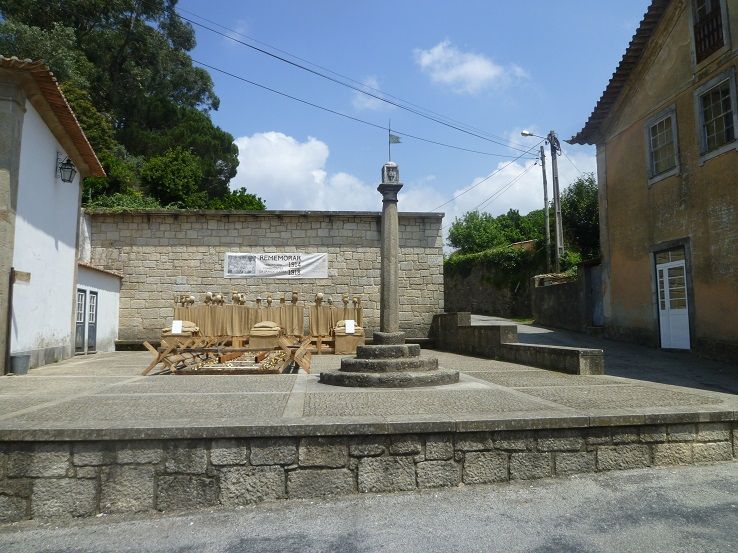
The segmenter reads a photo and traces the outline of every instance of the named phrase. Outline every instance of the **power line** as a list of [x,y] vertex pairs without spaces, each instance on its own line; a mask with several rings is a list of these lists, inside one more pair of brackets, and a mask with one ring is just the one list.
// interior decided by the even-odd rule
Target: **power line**
[[[231,34],[239,36],[312,66],[331,74],[356,84],[363,88],[356,91],[366,95],[365,88],[385,97],[391,98],[403,103],[451,122],[484,134],[488,137],[499,139],[511,144],[525,148],[523,144],[508,140],[507,138],[492,134],[473,126],[444,115],[414,103],[371,86],[321,65],[286,51],[229,27],[223,25],[189,10],[179,7],[175,7],[175,15],[190,23],[212,31],[217,32],[187,18],[176,12],[183,12],[222,29],[227,32],[223,37],[240,42],[232,38]],[[386,101],[383,97],[372,96],[378,100]],[[345,87],[347,83],[338,83]],[[273,55],[268,52],[262,52],[268,55]],[[281,61],[290,62],[277,57]],[[249,43],[244,46],[252,47]]]
[[562,147],[562,149],[560,151],[564,156],[574,168],[575,170],[579,172],[580,176],[584,174],[574,163],[565,152]]
[[519,174],[510,181],[499,190],[486,199],[472,210],[473,211],[480,209],[489,203],[493,201],[499,197],[528,172],[535,166],[537,165],[537,163],[533,163],[526,168]]
[[[289,94],[268,86],[264,85],[228,71],[198,60],[192,59],[193,62],[209,69],[231,77],[251,85],[295,101],[362,124],[386,131],[387,127],[329,108]],[[437,145],[458,150],[484,155],[507,158],[512,157],[508,155],[487,152],[466,148],[445,143],[422,137],[409,133],[392,129],[394,134]],[[516,157],[515,160],[522,158],[527,152]]]
[[415,114],[419,116],[464,133],[507,148],[519,151],[527,151],[462,128],[458,126],[444,121],[438,118],[426,114],[418,110],[405,106],[400,103],[382,97],[340,80],[271,52],[238,39],[230,35],[198,22],[177,13],[178,17],[190,23],[264,54],[300,69],[340,85]]
[[467,193],[491,178],[522,158],[527,153],[539,146],[545,140],[542,140],[532,147],[526,152],[515,158],[501,167],[494,171],[478,182],[464,190],[447,201],[433,209],[433,211],[441,208],[450,203],[459,197]]
[[[525,169],[488,197],[475,207],[468,211],[476,211],[482,208],[487,203],[496,199],[511,187],[516,182],[536,165],[538,163],[534,163],[525,168]],[[442,226],[442,230],[449,228],[453,223]]]

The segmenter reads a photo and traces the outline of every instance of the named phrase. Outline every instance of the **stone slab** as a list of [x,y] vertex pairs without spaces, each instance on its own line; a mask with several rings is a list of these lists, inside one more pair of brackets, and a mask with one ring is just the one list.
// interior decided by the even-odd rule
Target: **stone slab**
[[547,405],[542,405],[533,398],[529,399],[501,390],[487,390],[419,391],[415,390],[399,391],[332,393],[307,393],[305,401],[305,416],[319,416],[350,415],[356,416],[373,415],[385,415],[445,414],[451,416],[463,413],[480,413],[514,411],[527,411],[534,412],[548,409]]
[[[34,396],[75,394],[80,393],[89,393],[99,389],[103,389],[116,383],[130,381],[128,377],[68,376],[43,376],[3,377],[0,381],[0,396],[6,396],[10,395],[19,396],[35,395]],[[3,397],[2,402],[7,400]]]
[[161,424],[169,426],[190,418],[194,415],[201,420],[226,421],[230,418],[237,417],[251,418],[280,417],[287,402],[288,394],[188,394],[119,396],[113,397],[109,396],[81,397],[23,414],[19,423],[26,427],[37,427],[41,422],[60,421],[88,428],[91,423],[97,426],[118,426],[122,424],[142,424],[147,427],[149,421],[157,421]]
[[627,385],[627,384],[605,376],[593,376],[569,375],[552,371],[517,371],[512,370],[503,372],[466,372],[470,376],[506,387],[525,388],[531,387],[554,386],[612,385],[617,384]]
[[608,386],[576,387],[554,387],[548,388],[526,389],[526,394],[577,409],[632,408],[655,407],[716,405],[722,403],[721,399],[709,395],[677,391],[668,387],[608,385]]
[[169,394],[246,393],[283,392],[290,392],[296,379],[296,375],[248,375],[248,381],[244,380],[243,375],[218,375],[214,378],[204,378],[199,375],[164,375],[144,378],[135,381],[118,384],[97,393],[108,394]]

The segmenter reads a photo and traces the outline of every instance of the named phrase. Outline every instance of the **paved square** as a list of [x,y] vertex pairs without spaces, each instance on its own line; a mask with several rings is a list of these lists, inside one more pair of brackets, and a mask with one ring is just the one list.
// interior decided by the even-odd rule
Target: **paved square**
[[319,372],[339,369],[341,356],[313,355],[311,375],[255,375],[139,376],[151,360],[147,352],[121,352],[78,358],[32,370],[29,376],[0,376],[0,439],[26,440],[45,439],[63,431],[66,440],[78,429],[91,439],[124,433],[134,439],[157,432],[163,435],[277,435],[306,432],[318,435],[345,432],[386,432],[399,426],[403,432],[435,432],[456,428],[465,431],[482,427],[503,429],[580,426],[597,417],[607,417],[611,424],[629,424],[633,417],[683,416],[686,422],[717,417],[732,420],[738,410],[738,396],[605,376],[575,376],[512,363],[425,350],[422,356],[438,356],[440,366],[460,370],[460,382],[452,385],[410,389],[342,388],[319,383]]

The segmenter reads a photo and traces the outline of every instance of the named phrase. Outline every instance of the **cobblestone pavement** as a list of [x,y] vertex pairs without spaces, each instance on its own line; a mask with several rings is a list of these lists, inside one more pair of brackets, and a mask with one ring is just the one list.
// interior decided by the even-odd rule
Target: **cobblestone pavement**
[[196,513],[176,514],[117,515],[48,523],[28,521],[0,527],[0,550],[17,553],[86,553],[125,552],[179,553],[188,552],[229,553],[257,551],[261,553],[294,552],[386,552],[425,553],[435,551],[474,553],[495,551],[524,552],[680,552],[725,552],[738,550],[738,462],[706,466],[642,469],[565,478],[405,493],[361,495],[323,500],[299,500],[236,508],[215,508]]
[[313,374],[240,376],[139,376],[151,356],[143,352],[119,352],[79,358],[32,370],[28,377],[0,376],[0,438],[24,439],[22,432],[73,429],[190,428],[284,423],[323,424],[360,422],[374,424],[433,421],[455,422],[476,419],[558,418],[632,416],[624,424],[638,424],[631,418],[645,413],[730,412],[738,411],[738,396],[611,376],[585,376],[569,375],[501,361],[423,350],[423,356],[437,356],[441,366],[462,372],[459,384],[404,390],[331,387],[318,382],[318,372],[339,368],[340,356],[313,356]]
[[[576,332],[531,325],[518,325],[518,340],[523,343],[603,349],[605,361],[605,374],[610,375],[727,393],[738,394],[738,360],[732,364],[719,362],[701,358],[689,352],[667,351],[629,343],[611,340]],[[516,324],[504,318],[479,315],[472,315],[472,324],[505,323]]]

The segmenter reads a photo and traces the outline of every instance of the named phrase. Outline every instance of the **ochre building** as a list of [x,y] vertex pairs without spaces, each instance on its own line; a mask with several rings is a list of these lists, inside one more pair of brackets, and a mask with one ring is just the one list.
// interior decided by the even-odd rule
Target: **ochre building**
[[704,355],[731,360],[738,358],[738,162],[736,73],[738,38],[738,0],[655,0],[651,5],[617,68],[584,128],[571,140],[577,144],[596,144],[598,172],[604,293],[604,322],[607,335],[665,348],[692,350]]

